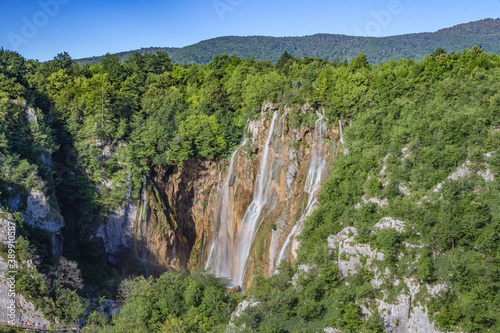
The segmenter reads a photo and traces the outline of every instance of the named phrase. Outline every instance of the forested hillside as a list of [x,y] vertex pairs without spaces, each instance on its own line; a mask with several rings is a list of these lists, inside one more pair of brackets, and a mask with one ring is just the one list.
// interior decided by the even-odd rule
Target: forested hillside
[[[449,53],[424,39],[422,45],[437,48],[418,61],[403,59],[372,66],[362,53],[349,62],[297,57],[284,52],[275,63],[219,54],[204,65],[175,65],[167,53],[135,53],[122,63],[117,55],[106,55],[99,64],[81,66],[64,53],[47,62],[26,61],[18,53],[0,50],[0,219],[13,219],[17,226],[17,249],[22,273],[16,288],[49,318],[74,327],[83,315],[91,332],[385,332],[404,324],[402,317],[386,317],[384,306],[407,303],[405,316],[428,317],[439,331],[495,332],[500,324],[500,219],[499,182],[500,154],[500,56],[486,53],[478,47]],[[336,140],[336,151],[329,178],[323,185],[318,207],[305,223],[297,259],[292,264],[283,259],[277,274],[267,279],[258,273],[250,278],[251,287],[243,293],[227,292],[222,281],[210,275],[200,266],[169,271],[159,276],[123,276],[105,262],[105,251],[92,236],[106,217],[127,201],[139,201],[141,186],[156,166],[175,167],[203,160],[224,164],[242,139],[247,121],[271,115],[262,107],[267,101],[293,109],[286,117],[287,126],[312,131],[317,115],[302,108],[306,103],[318,111],[323,107],[335,130],[340,119],[346,123],[342,141]],[[62,262],[50,247],[50,235],[25,222],[34,189],[47,194],[52,216],[64,217]],[[113,299],[122,311],[111,318],[105,308],[106,299]],[[7,259],[7,247],[2,247],[1,258]],[[456,33],[454,29],[440,33]]]
[[[485,52],[500,53],[500,20],[488,19],[459,25],[432,33],[420,33],[378,38],[328,34],[319,34],[301,37],[275,37],[253,36],[244,37],[234,36],[220,37],[200,42],[196,44],[177,49],[167,48],[149,48],[137,50],[142,53],[147,52],[153,53],[160,50],[170,53],[174,63],[185,64],[208,64],[214,56],[222,54],[233,54],[243,58],[253,57],[257,60],[267,60],[276,62],[285,51],[297,57],[313,57],[333,61],[346,59],[350,61],[362,52],[371,64],[376,64],[402,58],[420,60],[437,48],[441,47],[450,52],[458,52],[478,44]],[[76,60],[80,64],[94,64],[101,62],[102,56]],[[135,51],[117,53],[122,61],[132,55]]]

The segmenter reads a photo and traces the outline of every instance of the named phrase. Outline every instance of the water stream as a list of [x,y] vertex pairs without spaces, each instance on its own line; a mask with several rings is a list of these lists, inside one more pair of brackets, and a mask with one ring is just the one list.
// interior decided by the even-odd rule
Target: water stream
[[317,201],[318,190],[324,177],[327,163],[327,159],[324,153],[325,152],[324,145],[325,147],[324,139],[327,129],[327,119],[324,114],[324,109],[322,109],[322,113],[316,112],[318,118],[315,123],[315,128],[313,136],[313,148],[307,176],[304,187],[304,192],[308,194],[308,201],[298,222],[294,226],[285,241],[278,257],[278,260],[275,266],[275,272],[281,261],[285,259],[289,249],[291,237],[295,235],[298,228],[311,213]]
[[253,199],[246,211],[242,219],[241,225],[238,231],[238,236],[235,256],[233,262],[233,270],[232,281],[237,285],[243,286],[245,269],[251,247],[258,229],[261,213],[268,200],[268,190],[271,185],[272,177],[272,173],[271,164],[269,160],[270,145],[274,135],[274,131],[278,116],[278,111],[275,110],[263,150],[255,183]]
[[215,217],[214,230],[212,239],[212,243],[208,259],[205,268],[210,268],[213,274],[222,278],[231,278],[233,255],[233,249],[235,230],[233,211],[234,199],[230,199],[230,192],[233,178],[234,164],[237,157],[241,149],[248,141],[244,135],[241,145],[233,153],[230,160],[229,168],[225,182],[221,189],[220,200],[220,209],[218,213]]

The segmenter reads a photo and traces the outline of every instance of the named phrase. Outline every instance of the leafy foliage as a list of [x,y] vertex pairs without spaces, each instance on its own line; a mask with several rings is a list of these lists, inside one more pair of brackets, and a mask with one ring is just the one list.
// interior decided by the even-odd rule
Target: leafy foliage
[[[441,48],[419,61],[401,59],[371,67],[369,55],[356,54],[351,62],[296,57],[301,54],[281,53],[277,64],[219,54],[203,66],[173,64],[167,53],[135,54],[123,63],[118,56],[107,55],[100,64],[80,66],[65,53],[44,64],[24,60],[16,53],[0,50],[0,200],[3,206],[12,206],[11,199],[19,195],[21,203],[32,189],[55,190],[66,224],[65,251],[69,259],[80,261],[84,282],[104,282],[112,273],[93,269],[102,256],[98,244],[89,240],[104,216],[136,195],[143,178],[155,164],[178,165],[197,159],[226,158],[241,139],[247,119],[259,118],[263,102],[290,104],[289,127],[313,126],[313,115],[299,113],[297,105],[324,106],[329,120],[348,120],[342,147],[320,196],[320,206],[306,222],[296,266],[283,261],[278,274],[267,279],[257,275],[247,296],[227,295],[221,280],[203,273],[167,272],[156,279],[134,278],[121,283],[122,310],[110,325],[97,312],[89,320],[89,325],[104,332],[153,332],[160,331],[197,332],[224,331],[239,300],[246,297],[254,303],[232,324],[257,332],[315,332],[329,326],[348,332],[378,332],[382,330],[373,300],[383,296],[381,291],[401,292],[405,287],[394,288],[388,280],[380,287],[372,286],[373,272],[363,266],[351,277],[342,277],[337,267],[338,253],[327,247],[327,237],[353,225],[359,232],[357,240],[381,251],[385,259],[379,264],[388,270],[393,281],[411,277],[429,285],[446,284],[447,289],[437,295],[419,300],[440,329],[486,332],[499,325],[500,252],[499,247],[499,165],[500,56],[485,53],[478,47],[456,53],[445,52],[454,48],[443,42]],[[55,272],[46,249],[47,240],[19,220],[18,252],[28,260],[45,262],[42,270],[21,269],[19,291],[41,300],[46,313],[74,323],[88,306],[76,290],[80,277],[47,283],[43,277]],[[405,231],[374,230],[375,224],[387,215],[405,222]],[[448,177],[465,164],[469,171],[461,176]],[[42,159],[51,156],[56,170],[51,170]],[[457,34],[459,27],[436,34]],[[481,23],[486,27],[497,24],[497,19]],[[371,310],[372,316],[363,315],[362,306]],[[300,265],[308,265],[310,271],[301,273]],[[27,110],[37,119],[29,121]],[[388,205],[373,203],[387,199]]]

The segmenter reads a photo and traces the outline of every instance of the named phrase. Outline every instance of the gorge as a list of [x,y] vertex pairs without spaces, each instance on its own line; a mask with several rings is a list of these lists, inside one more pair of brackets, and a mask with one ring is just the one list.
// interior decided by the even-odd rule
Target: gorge
[[[362,53],[350,62],[330,62],[315,58],[298,59],[285,52],[276,64],[220,54],[204,65],[174,65],[167,54],[136,54],[124,63],[111,54],[94,66],[80,66],[65,53],[46,63],[23,59],[18,53],[0,49],[0,241],[0,305],[6,307],[12,301],[17,304],[16,319],[40,322],[60,330],[84,325],[91,332],[254,332],[281,333],[304,332],[493,332],[499,322],[500,259],[499,156],[500,57],[475,48],[451,55],[441,48],[417,62],[406,58],[373,66]],[[16,272],[15,298],[9,295],[11,270]],[[15,225],[15,244],[5,237]],[[0,321],[7,322],[6,311]]]
[[[150,183],[145,179],[139,203],[130,203],[124,207],[116,229],[116,216],[111,215],[106,223],[100,226],[96,236],[106,247],[110,264],[122,267],[125,259],[131,269],[157,274],[163,269],[176,269],[186,265],[190,267],[203,267],[215,275],[227,281],[229,286],[247,286],[250,280],[245,273],[272,276],[281,261],[289,255],[292,262],[296,257],[296,252],[289,253],[293,238],[294,246],[298,247],[297,237],[306,218],[314,210],[321,183],[325,179],[334,157],[337,128],[328,126],[328,120],[324,115],[308,105],[301,106],[301,112],[315,114],[317,118],[312,129],[305,127],[293,129],[288,126],[287,113],[291,110],[283,105],[266,104],[259,119],[247,123],[242,142],[232,154],[227,165],[206,161],[194,169],[190,162],[176,170],[158,170]],[[128,240],[122,241],[125,234],[131,235]],[[176,202],[182,202],[182,207],[176,207]]]

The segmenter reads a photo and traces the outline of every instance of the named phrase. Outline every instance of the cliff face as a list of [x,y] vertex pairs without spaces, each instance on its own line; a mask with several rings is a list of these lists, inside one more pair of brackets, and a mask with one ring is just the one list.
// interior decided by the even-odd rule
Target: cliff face
[[[7,255],[6,258],[0,257],[0,307],[3,311],[0,312],[0,323],[5,323],[18,320],[31,321],[47,325],[51,324],[44,318],[43,313],[37,309],[33,302],[26,298],[20,293],[15,293],[16,274],[11,271],[16,271],[20,264],[14,259],[16,263],[11,262]],[[12,214],[4,212],[0,207],[0,246],[8,248],[9,244],[15,244],[15,235],[12,228],[16,224]],[[33,267],[31,261],[27,266]]]
[[335,147],[334,138],[338,132],[321,113],[307,106],[301,107],[302,114],[310,113],[310,119],[316,122],[314,127],[305,125],[298,128],[289,124],[291,110],[269,104],[265,104],[262,118],[248,123],[245,137],[242,143],[226,161],[189,161],[179,167],[156,166],[145,180],[138,202],[131,202],[117,210],[98,231],[96,236],[102,239],[110,264],[125,270],[157,275],[168,269],[202,266],[233,283],[248,286],[254,274],[273,275],[280,260],[288,259],[293,261],[295,253],[289,250],[306,216],[314,209],[321,182],[326,178]]
[[[272,105],[266,105],[262,111],[274,111],[273,117],[250,122],[248,126],[249,135],[233,158],[233,163],[219,185],[219,202],[216,208],[222,211],[215,215],[212,223],[206,250],[208,255],[204,265],[218,275],[230,279],[232,283],[248,286],[251,282],[249,278],[257,274],[262,274],[267,277],[273,275],[280,260],[287,258],[293,261],[295,256],[289,250],[291,241],[298,235],[305,216],[313,210],[321,182],[326,178],[334,147],[334,134],[326,119],[317,112],[315,127],[303,126],[294,130],[290,125],[289,109],[277,109]],[[316,114],[314,110],[305,105],[300,112]]]

